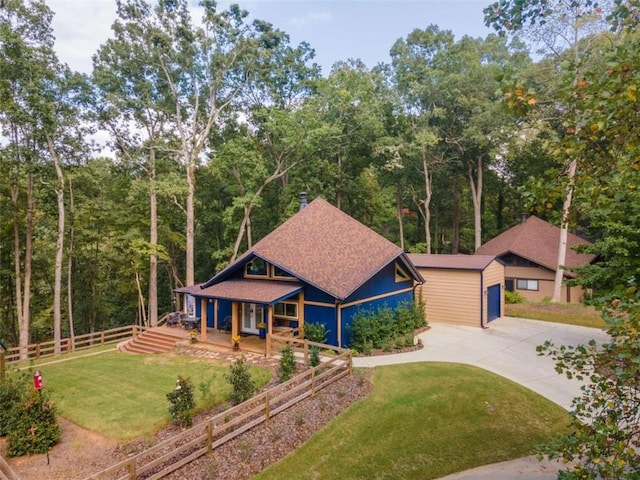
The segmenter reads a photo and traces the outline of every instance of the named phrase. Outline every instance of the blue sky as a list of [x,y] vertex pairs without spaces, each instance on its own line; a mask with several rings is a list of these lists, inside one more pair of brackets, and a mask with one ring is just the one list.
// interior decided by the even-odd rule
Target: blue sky
[[[369,67],[389,60],[388,52],[396,40],[407,36],[412,30],[434,24],[445,30],[451,30],[457,38],[466,35],[483,37],[492,31],[484,26],[482,10],[492,2],[488,0],[365,0],[355,1],[315,0],[311,1],[281,0],[237,0],[241,7],[249,11],[251,17],[266,20],[289,34],[294,45],[306,40],[316,51],[316,62],[320,64],[326,76],[335,61],[359,58]],[[60,59],[70,65],[73,69],[89,73],[91,69],[91,56],[110,35],[110,27],[115,17],[115,0],[47,0],[47,4],[56,13],[53,23],[57,51]],[[219,2],[222,7],[232,2]]]

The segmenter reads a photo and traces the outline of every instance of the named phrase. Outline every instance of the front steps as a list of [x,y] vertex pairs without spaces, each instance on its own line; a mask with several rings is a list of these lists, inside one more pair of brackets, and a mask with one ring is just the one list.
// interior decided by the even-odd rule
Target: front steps
[[186,338],[177,334],[158,329],[147,329],[141,334],[126,341],[119,344],[118,349],[125,353],[148,354],[165,353],[173,350],[178,342],[185,342]]

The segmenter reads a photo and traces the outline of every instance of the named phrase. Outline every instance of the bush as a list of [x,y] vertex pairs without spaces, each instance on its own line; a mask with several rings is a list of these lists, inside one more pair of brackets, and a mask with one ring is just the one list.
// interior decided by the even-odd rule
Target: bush
[[287,345],[281,350],[281,357],[279,363],[278,376],[281,382],[285,382],[290,379],[295,371],[296,367],[294,354],[291,346]]
[[351,347],[366,354],[370,354],[372,349],[387,348],[399,337],[412,334],[416,328],[427,326],[423,307],[420,302],[399,304],[395,311],[387,307],[380,308],[376,311],[360,311],[354,317],[350,327],[351,339]]
[[26,398],[31,387],[31,380],[26,372],[11,371],[7,372],[5,380],[0,382],[0,437],[7,436],[12,417],[12,409],[20,403],[23,398]]
[[317,346],[311,346],[310,349],[310,356],[309,363],[311,367],[316,367],[321,364],[320,353],[320,348]]
[[194,389],[192,382],[188,379],[178,376],[176,385],[173,391],[167,394],[167,398],[171,404],[169,410],[172,420],[175,425],[187,427],[192,425],[193,419],[193,413],[192,411],[195,406],[194,395],[193,393]]
[[242,356],[231,365],[229,373],[224,376],[227,381],[231,384],[232,388],[231,399],[235,406],[251,398],[257,390],[255,383],[251,377],[248,364]]
[[518,304],[523,303],[526,301],[525,297],[520,294],[519,293],[506,290],[504,293],[505,299],[505,303],[510,304]]
[[313,342],[325,344],[326,343],[328,332],[324,324],[316,323],[305,323],[304,328],[304,335],[305,339]]
[[11,408],[7,434],[7,455],[12,456],[18,456],[35,453],[45,453],[59,441],[61,434],[60,428],[56,416],[56,410],[53,402],[48,400],[47,395],[41,392],[39,396],[37,392],[31,391],[27,398],[23,398]]

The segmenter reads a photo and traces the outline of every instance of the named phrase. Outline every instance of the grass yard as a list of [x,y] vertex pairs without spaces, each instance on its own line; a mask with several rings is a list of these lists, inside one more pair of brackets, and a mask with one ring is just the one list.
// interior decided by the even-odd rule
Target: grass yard
[[[169,422],[170,418],[168,411],[169,403],[166,396],[175,386],[178,375],[192,379],[197,410],[201,410],[228,399],[231,387],[222,375],[229,371],[229,363],[170,354],[156,355],[130,355],[113,351],[96,355],[40,366],[46,390],[57,405],[60,414],[78,425],[111,438],[121,441],[151,434]],[[252,375],[260,388],[270,380],[270,373],[267,369],[251,366]]]
[[341,414],[328,427],[314,435],[305,445],[275,465],[256,476],[255,480],[304,479],[314,478],[318,480],[387,479],[422,480],[435,478],[474,467],[520,457],[531,454],[535,446],[565,432],[569,424],[569,415],[565,410],[548,400],[513,382],[481,369],[464,365],[432,362],[377,367],[373,378],[374,392]]
[[597,328],[603,328],[607,326],[600,314],[595,308],[577,304],[532,303],[523,303],[519,304],[505,304],[505,312],[507,316],[531,319]]

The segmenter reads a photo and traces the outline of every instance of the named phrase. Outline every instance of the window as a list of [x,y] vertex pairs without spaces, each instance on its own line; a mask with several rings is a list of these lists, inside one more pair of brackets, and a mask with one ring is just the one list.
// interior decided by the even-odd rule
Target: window
[[526,279],[517,279],[517,289],[520,290],[529,290],[538,291],[539,287],[538,280]]
[[267,263],[263,259],[259,258],[254,258],[252,261],[246,264],[246,270],[245,272],[247,276],[267,276],[268,274],[267,267]]
[[279,316],[284,316],[294,318],[298,318],[298,304],[290,302],[282,302],[274,305],[274,315]]
[[273,277],[278,277],[292,279],[290,278],[294,278],[293,276],[285,271],[274,265],[273,268]]
[[402,282],[410,280],[409,276],[400,265],[396,263],[395,266],[395,281],[398,282]]

